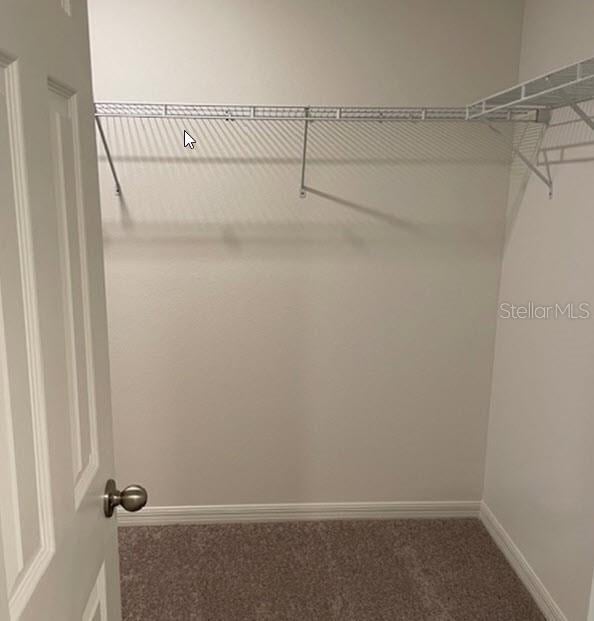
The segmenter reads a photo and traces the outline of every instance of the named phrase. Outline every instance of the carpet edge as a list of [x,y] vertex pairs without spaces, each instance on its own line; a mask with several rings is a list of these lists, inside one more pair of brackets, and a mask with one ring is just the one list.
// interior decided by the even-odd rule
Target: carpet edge
[[565,615],[519,548],[497,518],[486,502],[482,501],[480,505],[479,517],[487,530],[517,575],[531,595],[548,621],[569,621]]

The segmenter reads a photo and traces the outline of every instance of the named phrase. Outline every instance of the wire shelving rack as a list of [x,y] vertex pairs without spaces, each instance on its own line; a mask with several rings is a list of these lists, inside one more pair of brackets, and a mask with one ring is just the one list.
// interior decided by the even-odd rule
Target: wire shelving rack
[[[135,118],[213,120],[229,122],[250,122],[267,121],[303,123],[300,196],[306,197],[306,175],[308,130],[311,123],[411,122],[416,123],[439,122],[483,122],[500,135],[497,124],[520,122],[540,123],[548,127],[553,109],[568,106],[594,131],[594,122],[580,104],[594,99],[594,57],[582,61],[520,84],[463,107],[364,107],[342,106],[291,106],[132,102],[95,102],[95,119],[116,187],[116,194],[121,194],[121,186],[106,136],[101,122],[101,118]],[[552,197],[553,184],[548,166],[545,174],[517,148],[512,147],[512,151],[547,186]]]

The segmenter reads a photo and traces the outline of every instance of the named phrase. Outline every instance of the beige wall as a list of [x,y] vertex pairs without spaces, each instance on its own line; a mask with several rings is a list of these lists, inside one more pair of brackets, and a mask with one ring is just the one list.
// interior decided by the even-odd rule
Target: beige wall
[[[245,123],[106,122],[124,187],[125,211],[116,202],[105,163],[101,163],[118,480],[146,483],[154,505],[303,501],[464,500],[481,498],[507,174],[507,148],[486,128],[467,125],[409,125],[313,126],[307,182],[318,192],[301,201],[298,196],[301,127],[273,124],[258,129]],[[289,1],[202,0],[176,2],[93,0],[90,7],[96,99],[253,103],[459,105],[516,81],[523,4],[515,0]],[[184,126],[199,140],[195,152],[182,151],[180,138]]]
[[[570,621],[585,620],[594,559],[594,318],[586,321],[520,321],[502,320],[498,322],[485,492],[486,501]],[[555,115],[545,143],[552,160],[558,160],[557,146],[568,145],[564,153],[566,163],[552,166],[556,194],[552,201],[547,200],[546,189],[535,179],[530,180],[524,200],[509,231],[503,266],[500,301],[548,304],[586,301],[594,306],[593,183],[594,135],[583,123],[562,124],[573,117],[563,110]],[[526,9],[520,73],[525,80],[562,65],[594,55],[594,3],[578,0],[528,0]]]

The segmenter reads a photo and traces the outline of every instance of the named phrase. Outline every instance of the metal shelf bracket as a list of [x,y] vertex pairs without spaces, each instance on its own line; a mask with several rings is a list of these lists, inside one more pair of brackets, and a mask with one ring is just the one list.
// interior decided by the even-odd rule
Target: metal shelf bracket
[[303,142],[302,154],[301,169],[301,174],[300,189],[299,194],[300,198],[306,198],[307,195],[305,183],[306,167],[307,152],[308,134],[308,129],[310,121],[308,120],[309,114],[309,107],[304,108],[304,116],[306,120],[304,121]]
[[594,131],[594,121],[584,110],[578,103],[571,100],[567,93],[564,89],[559,89],[559,95],[561,100],[563,104],[571,108],[576,114],[590,129]]
[[121,196],[121,187],[118,176],[116,171],[103,127],[99,117],[95,115],[95,119],[102,143],[106,154],[113,178],[115,185],[115,193],[117,196]]
[[[512,153],[520,159],[548,188],[549,194],[549,199],[553,199],[553,183],[549,167],[547,162],[546,168],[547,174],[543,174],[539,169],[536,164],[531,161],[517,148],[512,145],[511,147]],[[506,138],[505,134],[488,122],[487,127],[504,138]]]

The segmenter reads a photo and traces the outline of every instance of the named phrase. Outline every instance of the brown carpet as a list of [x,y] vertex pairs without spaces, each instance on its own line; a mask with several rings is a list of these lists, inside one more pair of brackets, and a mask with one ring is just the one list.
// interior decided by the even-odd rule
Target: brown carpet
[[480,522],[474,519],[451,520],[350,521],[302,522],[292,523],[126,527],[119,530],[124,621],[386,621],[545,621],[536,606]]

